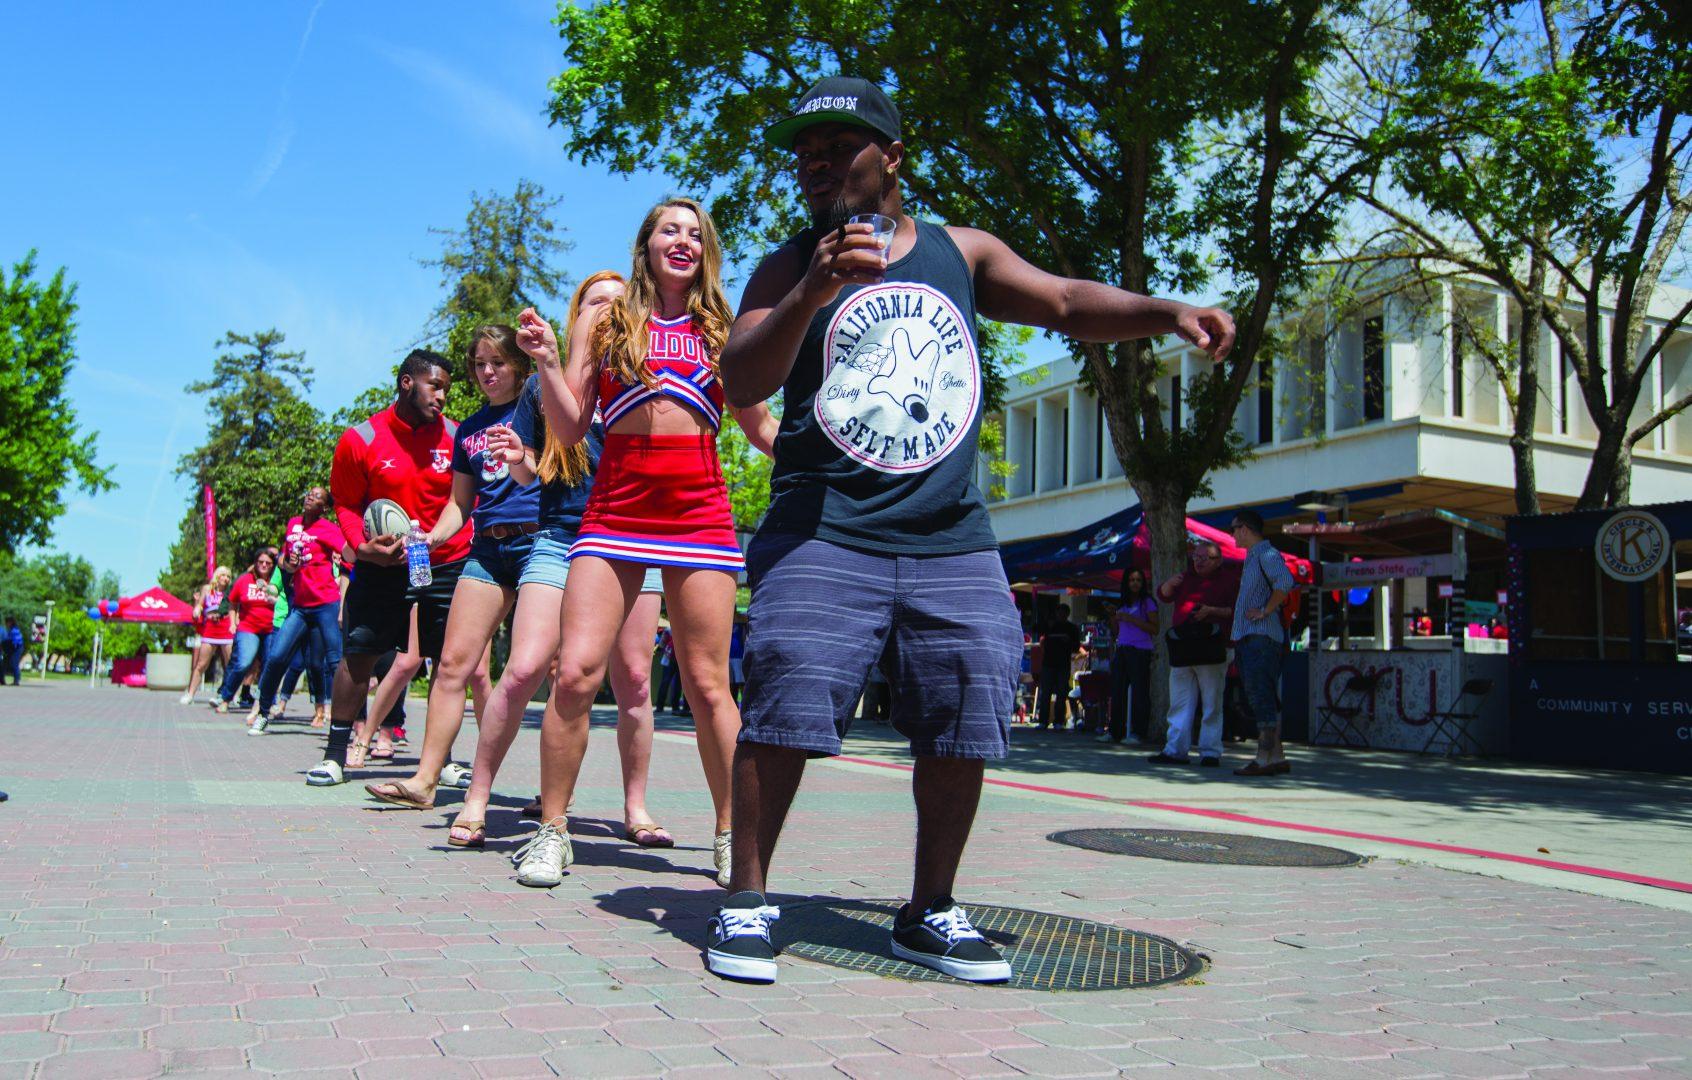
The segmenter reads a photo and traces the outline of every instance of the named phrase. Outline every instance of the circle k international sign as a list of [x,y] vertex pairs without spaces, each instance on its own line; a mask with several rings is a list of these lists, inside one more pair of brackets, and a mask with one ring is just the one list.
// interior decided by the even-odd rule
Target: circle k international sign
[[1670,548],[1669,533],[1660,520],[1648,512],[1637,510],[1624,510],[1614,515],[1600,528],[1595,544],[1597,562],[1610,577],[1625,582],[1639,582],[1654,576],[1666,562]]

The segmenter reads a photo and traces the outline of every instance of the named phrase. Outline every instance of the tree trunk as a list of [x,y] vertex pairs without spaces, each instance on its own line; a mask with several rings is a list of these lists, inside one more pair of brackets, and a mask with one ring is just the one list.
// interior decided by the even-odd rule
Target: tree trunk
[[[1186,500],[1175,485],[1144,481],[1134,485],[1144,513],[1150,546],[1151,567],[1150,584],[1154,591],[1172,576],[1187,569]],[[1169,678],[1166,652],[1160,647],[1154,655],[1151,679],[1151,711],[1147,737],[1161,747],[1167,731]],[[1160,631],[1166,631],[1170,625],[1170,613],[1159,601]]]
[[[1597,416],[1599,428],[1598,437],[1583,490],[1573,509],[1588,510],[1614,505],[1617,477],[1622,468],[1622,457],[1630,453],[1625,444],[1625,417],[1619,422],[1613,417],[1613,407],[1610,413]],[[1624,499],[1628,482],[1622,481]]]
[[1620,507],[1628,505],[1631,500],[1631,479],[1633,450],[1632,445],[1623,437],[1616,453],[1610,483],[1606,507]]
[[[1543,327],[1538,307],[1522,309],[1518,347],[1516,401],[1510,445],[1514,464],[1516,509],[1520,515],[1538,515],[1541,511],[1537,488],[1534,455],[1539,388],[1538,356]],[[1545,260],[1536,256],[1530,262],[1528,295],[1536,298],[1544,296]]]

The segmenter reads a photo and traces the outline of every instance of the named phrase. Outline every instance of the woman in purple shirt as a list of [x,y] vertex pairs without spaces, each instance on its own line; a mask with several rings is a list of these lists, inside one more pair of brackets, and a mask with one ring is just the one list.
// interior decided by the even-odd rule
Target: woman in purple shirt
[[1149,590],[1144,573],[1137,568],[1124,572],[1118,606],[1114,617],[1118,626],[1115,652],[1111,661],[1112,691],[1109,734],[1100,734],[1097,740],[1122,743],[1128,734],[1128,689],[1132,684],[1133,732],[1141,738],[1146,736],[1150,701],[1150,669],[1159,622],[1157,605]]

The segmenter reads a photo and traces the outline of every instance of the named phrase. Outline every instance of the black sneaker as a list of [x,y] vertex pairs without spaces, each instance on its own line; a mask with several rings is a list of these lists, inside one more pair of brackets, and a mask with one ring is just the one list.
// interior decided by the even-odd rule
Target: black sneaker
[[1011,967],[998,951],[970,924],[966,911],[947,895],[937,899],[919,916],[911,916],[909,904],[902,907],[895,920],[891,941],[892,953],[899,958],[931,968],[958,979],[974,982],[1005,982],[1012,977]]
[[777,977],[776,953],[770,939],[769,926],[781,916],[779,908],[768,904],[762,894],[750,890],[732,894],[710,921],[706,966],[713,973],[726,978],[761,983],[773,983]]
[[1209,756],[1201,758],[1200,765],[1203,767],[1210,767],[1214,768],[1220,766],[1220,757]]
[[1189,757],[1174,757],[1161,752],[1146,758],[1147,763],[1154,765],[1187,765],[1191,763]]

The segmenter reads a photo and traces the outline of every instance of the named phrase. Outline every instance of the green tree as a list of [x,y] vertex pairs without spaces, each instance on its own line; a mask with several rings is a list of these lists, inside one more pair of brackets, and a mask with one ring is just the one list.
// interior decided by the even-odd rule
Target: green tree
[[46,600],[54,601],[51,647],[57,662],[72,663],[89,661],[95,631],[101,632],[105,653],[111,656],[127,656],[152,643],[157,634],[137,625],[92,620],[84,610],[102,599],[115,599],[120,595],[117,577],[110,572],[100,573],[83,557],[50,552],[24,558],[0,552],[0,617],[13,616],[27,630],[34,616],[46,613]]
[[752,446],[732,414],[725,414],[718,443],[718,450],[736,528],[740,530],[755,530],[762,519],[769,503],[772,461]]
[[31,251],[7,273],[0,267],[0,551],[15,551],[20,544],[46,543],[53,523],[64,511],[63,491],[68,483],[92,495],[112,488],[108,468],[97,465],[94,434],[81,432],[64,384],[75,362],[75,290],[62,267],[45,283],[36,280],[36,253]]
[[1185,511],[1213,470],[1237,464],[1248,454],[1231,421],[1261,355],[1273,350],[1272,316],[1306,285],[1311,254],[1327,247],[1351,195],[1377,167],[1372,146],[1316,139],[1314,98],[1346,62],[1340,42],[1364,17],[1357,3],[1298,0],[1197,5],[1172,0],[1031,5],[1005,0],[967,5],[890,0],[844,5],[823,0],[676,3],[671,0],[608,0],[592,5],[560,4],[557,17],[567,68],[553,80],[550,112],[572,156],[620,171],[658,167],[695,190],[713,192],[712,210],[734,250],[744,252],[790,232],[800,219],[786,159],[759,136],[815,77],[841,70],[887,86],[901,109],[908,154],[903,180],[913,208],[951,222],[986,227],[1047,270],[1145,292],[1226,289],[1240,329],[1234,354],[1184,384],[1184,424],[1171,428],[1157,396],[1162,371],[1149,341],[1107,345],[1067,342],[1101,401],[1119,460],[1148,514],[1157,575],[1173,573],[1185,556]]
[[485,404],[480,392],[467,376],[464,364],[473,329],[488,322],[515,325],[518,314],[528,306],[544,311],[548,304],[561,305],[571,284],[565,272],[553,266],[553,260],[574,248],[553,216],[562,199],[547,197],[541,185],[521,179],[511,195],[473,193],[464,224],[460,229],[433,228],[430,232],[442,238],[440,255],[420,262],[440,271],[445,297],[431,314],[424,339],[452,361],[454,378],[446,409],[447,415],[461,420]]
[[1577,508],[1626,504],[1629,499],[1633,450],[1659,427],[1692,404],[1692,394],[1652,403],[1649,390],[1666,347],[1692,313],[1692,303],[1677,303],[1664,290],[1664,277],[1686,269],[1686,226],[1692,211],[1692,37],[1681,6],[1607,0],[1474,3],[1455,0],[1420,0],[1411,6],[1420,25],[1405,78],[1376,80],[1389,105],[1388,121],[1368,135],[1391,157],[1393,187],[1367,191],[1364,201],[1379,217],[1386,240],[1374,244],[1365,259],[1408,264],[1422,280],[1477,279],[1504,292],[1519,328],[1512,341],[1456,319],[1458,335],[1497,374],[1512,412],[1518,511],[1539,512],[1533,445],[1542,358],[1553,342],[1572,372],[1598,438]]
[[180,458],[176,475],[193,481],[193,491],[183,517],[180,536],[172,548],[163,584],[170,591],[185,598],[205,579],[203,487],[210,485],[216,500],[217,559],[240,573],[258,546],[279,541],[287,518],[298,513],[302,494],[311,485],[327,485],[335,434],[304,396],[313,382],[303,353],[284,349],[284,334],[272,329],[252,334],[227,333],[214,347],[225,350],[213,361],[211,378],[190,384],[186,392],[207,396],[208,430],[205,442]]

